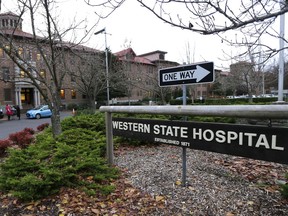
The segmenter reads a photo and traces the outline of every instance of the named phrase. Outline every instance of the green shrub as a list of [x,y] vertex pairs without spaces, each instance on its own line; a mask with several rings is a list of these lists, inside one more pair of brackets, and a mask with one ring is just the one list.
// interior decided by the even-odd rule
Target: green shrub
[[[79,187],[93,195],[98,191],[106,192],[114,189],[109,187],[109,179],[116,178],[118,174],[117,169],[108,166],[106,160],[103,156],[105,155],[105,137],[102,132],[92,131],[88,129],[79,127],[77,128],[68,129],[67,125],[70,125],[74,118],[68,118],[65,131],[55,139],[52,136],[50,130],[46,130],[36,136],[35,144],[29,146],[25,149],[21,150],[17,149],[10,149],[8,158],[0,166],[0,190],[11,194],[25,201],[35,200],[57,193],[61,187]],[[85,117],[78,118],[78,125],[81,120],[88,121]],[[108,182],[108,186],[104,184]]]
[[86,115],[78,115],[70,118],[66,118],[62,120],[62,130],[64,131],[70,129],[76,128],[80,128],[87,129],[92,131],[101,132],[105,133],[105,118],[103,113],[97,112],[96,114]]
[[228,123],[236,123],[236,118],[226,117],[213,117],[197,116],[192,116],[188,117],[189,122],[190,121],[205,122],[211,122]]
[[67,105],[67,110],[71,110],[72,112],[73,109],[76,110],[78,109],[78,105],[75,103],[71,103]]
[[95,109],[91,109],[85,108],[86,109],[81,109],[77,110],[76,115],[90,115],[95,114],[96,110]]
[[[284,198],[288,199],[288,183],[281,185],[281,193]],[[285,177],[286,177],[286,178],[288,182],[288,172]]]

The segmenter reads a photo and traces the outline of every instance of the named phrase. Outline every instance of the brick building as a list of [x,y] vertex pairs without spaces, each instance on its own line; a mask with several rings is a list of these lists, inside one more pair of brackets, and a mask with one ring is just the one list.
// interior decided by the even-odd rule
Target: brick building
[[[13,38],[13,44],[14,48],[18,54],[24,61],[19,63],[25,66],[25,62],[29,64],[31,68],[27,68],[33,76],[39,76],[39,83],[32,83],[30,79],[12,59],[4,52],[3,48],[9,45],[9,41],[0,40],[0,74],[0,105],[9,104],[18,105],[23,109],[28,109],[39,105],[45,103],[39,88],[44,91],[52,86],[42,84],[40,79],[45,79],[48,83],[51,78],[48,72],[47,64],[44,64],[43,55],[40,54],[35,43],[35,36],[22,30],[22,24],[23,20],[11,12],[0,14],[0,36],[4,35],[8,38]],[[160,95],[165,91],[158,86],[158,70],[162,68],[173,67],[180,65],[176,62],[165,60],[165,56],[166,52],[158,50],[140,55],[136,55],[132,48],[129,48],[113,54],[122,62],[126,79],[124,81],[127,88],[126,97],[116,98],[112,98],[112,103],[143,101],[143,99],[154,100],[160,100]],[[89,102],[87,95],[81,91],[73,76],[66,74],[64,78],[59,93],[61,97],[61,104],[66,106],[70,104],[88,104]],[[100,51],[84,46],[66,43],[61,42],[60,50],[66,52],[65,57],[66,64],[72,69],[77,67],[83,65],[82,71],[85,71],[85,61],[75,59],[75,51],[84,58],[89,56],[98,55],[97,59],[102,63],[104,59],[99,59],[99,55]],[[201,92],[208,92],[203,87],[201,84]],[[200,92],[200,86],[196,86],[196,92]],[[61,64],[64,59],[59,59],[57,64]],[[38,74],[36,74],[33,68],[37,68]],[[40,41],[44,39],[36,36]],[[45,52],[45,45],[42,44]],[[39,84],[38,88],[35,87]]]
[[[40,91],[47,91],[47,88],[52,88],[48,84],[51,77],[47,70],[48,70],[47,66],[44,62],[43,56],[40,52],[43,50],[45,56],[49,56],[49,49],[45,48],[46,41],[43,38],[36,36],[36,41],[35,36],[22,30],[22,20],[16,15],[10,12],[0,14],[0,31],[1,35],[0,62],[0,105],[3,104],[19,105],[21,109],[28,109],[39,105],[45,103],[41,94]],[[80,104],[87,103],[87,99],[85,95],[78,90],[73,77],[67,73],[64,77],[62,87],[59,93],[61,97],[61,104],[65,105],[74,104]],[[78,61],[72,53],[76,51],[78,55],[85,55],[85,53],[91,53],[91,55],[99,54],[99,51],[86,47],[65,42],[61,42],[61,47],[59,47],[60,52],[65,52],[65,61],[69,63],[68,68],[74,68]],[[4,48],[11,49],[11,51],[16,53],[18,64],[12,61],[11,57],[4,52]],[[21,66],[28,70],[37,81],[33,83],[26,73],[21,68]],[[56,62],[61,65],[64,60],[63,58],[59,58]],[[41,43],[41,51],[35,41]],[[55,49],[57,53],[57,43]],[[35,87],[39,84],[38,88]],[[40,82],[44,80],[46,82]]]
[[158,70],[162,68],[178,66],[180,63],[165,60],[165,56],[166,52],[157,50],[155,51],[139,55],[136,55],[132,48],[129,48],[124,50],[114,53],[123,63],[123,67],[127,78],[127,84],[128,88],[127,97],[118,98],[114,99],[113,103],[120,102],[133,102],[140,101],[144,99],[154,99],[159,96],[160,88],[158,84]]

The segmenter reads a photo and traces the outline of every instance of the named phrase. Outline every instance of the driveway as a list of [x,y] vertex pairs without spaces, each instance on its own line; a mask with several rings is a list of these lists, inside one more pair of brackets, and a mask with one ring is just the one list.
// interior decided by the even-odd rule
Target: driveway
[[[25,115],[26,114],[21,114],[21,118],[20,120],[15,116],[9,121],[7,120],[7,116],[3,116],[5,117],[2,119],[0,119],[0,140],[8,138],[9,134],[17,132],[22,130],[25,128],[32,128],[37,131],[37,127],[42,124],[46,123],[50,123],[48,124],[51,125],[51,118],[31,119],[27,119]],[[64,111],[60,113],[60,115],[61,119],[70,116],[72,116],[72,113],[69,111]]]

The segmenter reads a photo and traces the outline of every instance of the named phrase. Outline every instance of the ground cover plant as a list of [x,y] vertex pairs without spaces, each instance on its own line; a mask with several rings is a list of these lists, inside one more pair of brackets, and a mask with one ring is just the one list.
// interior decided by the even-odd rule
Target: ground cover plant
[[117,177],[118,173],[117,169],[108,166],[105,157],[105,137],[103,131],[99,124],[99,120],[104,117],[100,115],[86,115],[84,116],[78,116],[74,118],[68,118],[63,121],[63,133],[54,140],[50,128],[35,136],[35,141],[24,149],[14,148],[9,149],[7,157],[0,167],[0,189],[24,201],[36,200],[59,192],[62,187],[77,187],[92,195],[98,192],[107,193],[111,192],[114,188],[109,184],[109,180]]

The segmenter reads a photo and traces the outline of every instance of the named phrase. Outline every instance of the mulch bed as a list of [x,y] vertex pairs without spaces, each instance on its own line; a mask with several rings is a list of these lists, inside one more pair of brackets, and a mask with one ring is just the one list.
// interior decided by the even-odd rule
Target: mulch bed
[[108,196],[99,195],[90,197],[80,190],[63,188],[58,195],[53,196],[34,202],[24,203],[8,194],[0,193],[0,216],[58,216],[109,215],[197,215],[223,215],[227,216],[242,215],[274,215],[280,216],[288,215],[288,200],[281,197],[279,190],[279,183],[287,183],[284,174],[288,172],[288,167],[284,165],[201,151],[188,151],[187,160],[188,165],[187,176],[187,187],[181,186],[181,148],[164,145],[144,147],[120,147],[115,153],[115,163],[122,171],[121,178],[111,183],[116,186],[116,190]]

